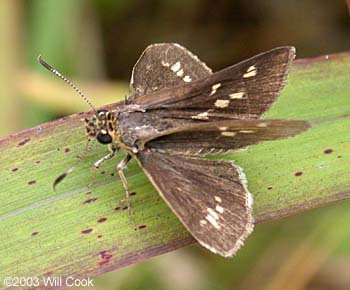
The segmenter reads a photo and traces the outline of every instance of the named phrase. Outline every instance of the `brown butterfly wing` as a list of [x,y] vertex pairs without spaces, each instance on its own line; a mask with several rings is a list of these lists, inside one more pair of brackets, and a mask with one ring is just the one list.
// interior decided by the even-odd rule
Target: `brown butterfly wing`
[[171,116],[173,111],[183,118],[192,118],[201,114],[208,114],[209,117],[224,118],[249,119],[255,119],[261,117],[270,107],[276,99],[285,84],[287,76],[288,68],[295,56],[295,49],[292,47],[280,47],[260,54],[234,65],[195,81],[173,87],[165,88],[150,94],[147,94],[136,99],[135,103],[148,110],[164,111],[164,115],[168,112]]
[[177,86],[195,80],[203,78],[211,74],[211,70],[193,54],[181,45],[174,43],[160,43],[158,44],[153,44],[147,47],[138,60],[133,69],[130,84],[131,99],[134,99],[144,95],[149,94],[162,89]]
[[172,210],[199,243],[210,250],[223,256],[232,256],[240,247],[253,228],[252,205],[252,198],[246,187],[244,175],[239,167],[227,162],[197,159],[164,154],[146,150],[139,153],[137,157],[144,171],[160,194]]

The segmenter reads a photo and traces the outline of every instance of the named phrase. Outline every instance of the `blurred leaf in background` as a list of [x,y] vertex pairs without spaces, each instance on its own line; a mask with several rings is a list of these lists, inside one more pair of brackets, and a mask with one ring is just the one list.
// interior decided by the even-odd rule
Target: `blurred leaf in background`
[[[148,44],[156,42],[178,42],[190,49],[215,70],[222,68],[259,52],[281,45],[293,45],[297,47],[298,57],[314,56],[350,50],[349,26],[350,22],[345,1],[290,0],[216,1],[203,0],[179,1],[93,0],[87,1],[55,0],[1,0],[0,5],[0,137],[70,113],[88,110],[87,106],[73,90],[38,65],[36,59],[39,54],[78,85],[93,101],[97,106],[123,99],[126,94],[132,67],[141,52]],[[95,289],[263,289],[350,289],[350,270],[349,219],[344,220],[349,210],[348,202],[316,210],[281,221],[259,226],[244,248],[232,259],[222,259],[198,247],[184,249],[114,272],[95,278]]]

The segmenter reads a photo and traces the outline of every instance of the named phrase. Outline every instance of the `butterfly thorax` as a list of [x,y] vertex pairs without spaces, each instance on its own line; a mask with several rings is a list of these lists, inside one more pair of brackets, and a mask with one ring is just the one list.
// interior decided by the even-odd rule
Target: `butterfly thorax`
[[136,153],[143,150],[148,140],[158,135],[162,128],[155,126],[154,121],[155,116],[152,113],[144,114],[144,110],[140,107],[133,104],[120,107],[116,122],[119,125],[117,126],[118,134],[119,146],[128,151],[134,153]]

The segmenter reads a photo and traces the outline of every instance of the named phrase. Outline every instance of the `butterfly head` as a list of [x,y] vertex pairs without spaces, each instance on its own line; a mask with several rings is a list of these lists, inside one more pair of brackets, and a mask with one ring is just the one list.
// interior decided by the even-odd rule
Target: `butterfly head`
[[96,138],[99,143],[104,144],[108,144],[112,143],[115,137],[116,127],[116,117],[117,113],[115,111],[101,110],[97,110],[92,116],[85,118],[86,131],[88,138]]
[[[91,139],[97,139],[98,142],[102,144],[110,144],[114,145],[120,143],[119,139],[119,134],[117,122],[117,118],[119,113],[119,109],[111,110],[96,110],[88,97],[75,85],[61,73],[56,69],[50,65],[39,55],[38,60],[41,65],[48,70],[64,81],[73,88],[90,107],[93,111],[93,114],[85,118],[85,124],[88,141],[86,145],[85,151],[79,156],[75,164],[54,180],[53,189],[69,174],[70,174],[87,155],[91,147],[89,146]],[[118,148],[113,146],[110,148]]]

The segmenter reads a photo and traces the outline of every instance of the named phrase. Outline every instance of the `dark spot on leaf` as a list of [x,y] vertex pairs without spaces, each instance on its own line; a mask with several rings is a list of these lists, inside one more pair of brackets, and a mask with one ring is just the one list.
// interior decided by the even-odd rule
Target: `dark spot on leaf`
[[30,138],[26,138],[17,144],[19,145],[17,146],[22,146],[29,142],[31,139]]
[[90,198],[86,200],[82,203],[86,204],[94,202],[98,199],[96,198]]
[[121,209],[121,207],[119,206],[118,206],[113,209],[117,211]]
[[98,223],[102,223],[106,221],[108,219],[104,217],[101,218],[100,217],[97,221]]
[[102,238],[104,236],[102,235],[98,235],[97,238]]
[[94,230],[90,229],[85,229],[87,230],[82,230],[81,233],[84,234],[89,234]]
[[143,229],[147,227],[146,225],[140,225],[139,224],[138,229]]
[[29,180],[28,185],[32,185],[36,183],[36,181],[34,180],[31,181],[30,182]]
[[303,175],[303,172],[299,171],[297,173],[296,171],[294,175],[296,176],[300,176]]
[[128,195],[132,196],[136,195],[136,192],[132,192]]
[[128,209],[128,206],[125,206],[121,209],[124,210]]
[[271,190],[272,190],[272,187],[271,186],[266,189]]
[[340,155],[338,156],[336,157],[338,158],[342,158],[342,156]]
[[99,253],[102,259],[109,259],[113,257],[111,256],[114,256],[106,251],[102,251]]
[[86,195],[93,193],[90,191],[85,193],[88,194]]
[[103,169],[101,172],[102,175],[106,173],[105,169],[104,171]]
[[30,235],[35,236],[39,234],[39,232],[34,232]]
[[331,149],[327,149],[322,152],[325,154],[330,154],[334,151]]
[[13,167],[12,172],[16,172],[18,169],[19,168],[14,168]]
[[114,175],[114,173],[109,174],[113,177]]
[[101,257],[102,260],[96,264],[99,266],[102,266],[109,263],[110,259],[112,258],[112,254],[111,254],[106,251],[103,251],[99,253]]
[[64,152],[66,153],[70,152],[70,148],[65,148]]
[[37,160],[36,163],[38,164],[42,161],[39,160]]

